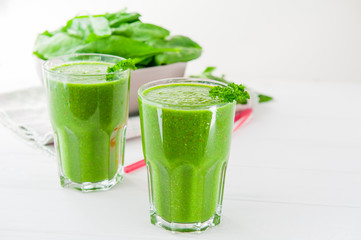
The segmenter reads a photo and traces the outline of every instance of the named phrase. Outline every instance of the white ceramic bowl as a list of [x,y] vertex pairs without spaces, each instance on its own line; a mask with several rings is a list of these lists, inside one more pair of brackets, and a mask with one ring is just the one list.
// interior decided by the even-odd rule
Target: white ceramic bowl
[[[130,94],[129,109],[129,114],[134,115],[138,114],[139,110],[137,92],[139,87],[144,84],[151,81],[166,78],[183,77],[185,72],[186,66],[186,62],[177,63],[166,65],[139,69],[131,72]],[[36,57],[35,58],[35,67],[40,79],[43,83],[42,69],[42,65],[45,61]]]

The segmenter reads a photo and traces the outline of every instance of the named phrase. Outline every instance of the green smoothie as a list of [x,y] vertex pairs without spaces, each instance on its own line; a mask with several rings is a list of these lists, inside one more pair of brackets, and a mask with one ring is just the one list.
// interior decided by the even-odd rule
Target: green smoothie
[[84,61],[56,66],[51,69],[51,74],[47,74],[47,82],[51,119],[56,138],[58,150],[62,183],[69,181],[76,183],[88,182],[93,183],[111,180],[116,177],[123,164],[124,136],[128,113],[129,73],[116,77],[111,81],[107,81],[105,74],[111,63]]
[[[212,100],[209,96],[211,86],[203,84],[183,83],[175,83],[147,88],[139,99],[143,147],[144,156],[148,167],[151,209],[155,215],[170,223],[202,223],[212,218],[215,225],[219,223],[220,211],[223,195],[223,185],[229,154],[235,107],[235,103],[220,103],[216,100]],[[153,223],[158,220],[152,218]]]

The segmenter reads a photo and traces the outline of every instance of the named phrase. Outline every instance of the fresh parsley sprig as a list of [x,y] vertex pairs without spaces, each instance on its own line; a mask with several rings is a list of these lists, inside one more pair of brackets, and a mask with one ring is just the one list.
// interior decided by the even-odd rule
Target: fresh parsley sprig
[[225,102],[226,103],[235,101],[240,104],[246,104],[250,98],[250,96],[243,85],[241,84],[238,85],[234,83],[229,83],[228,86],[220,87],[222,86],[216,86],[212,88],[209,92],[209,96],[213,99],[217,99],[221,102]]
[[[225,79],[225,75],[223,73],[220,77],[213,74],[213,73],[216,69],[216,67],[208,67],[199,75],[193,75],[189,77],[196,78],[202,78],[216,80],[225,83],[230,83]],[[262,103],[274,100],[273,99],[273,97],[255,92],[255,95],[258,95],[258,102],[261,103]],[[241,102],[237,102],[237,103],[242,104]]]
[[[115,73],[121,71],[128,70],[134,70],[138,69],[136,68],[134,60],[129,58],[130,59],[125,59],[118,62],[112,66],[107,68],[107,73]],[[107,81],[111,81],[114,80],[114,74],[107,74],[106,79]]]

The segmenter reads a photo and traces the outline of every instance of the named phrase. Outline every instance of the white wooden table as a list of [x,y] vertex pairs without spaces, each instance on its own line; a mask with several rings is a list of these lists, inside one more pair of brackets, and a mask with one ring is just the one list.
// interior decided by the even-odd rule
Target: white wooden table
[[[0,125],[0,239],[88,239],[200,239],[295,240],[301,239],[310,240],[361,240],[361,86],[361,82],[327,83],[314,81],[296,82],[272,80],[264,81],[259,80],[247,84],[258,90],[273,95],[276,101],[259,106],[251,122],[236,132],[233,138],[232,148],[226,180],[223,210],[223,219],[220,225],[201,234],[173,234],[163,229],[151,225],[149,220],[146,172],[144,168],[126,175],[123,182],[108,192],[84,193],[60,188],[56,162],[48,156],[33,149],[8,129]],[[140,138],[126,142],[126,165],[142,158],[141,143]],[[6,92],[7,88],[2,88],[0,92]]]

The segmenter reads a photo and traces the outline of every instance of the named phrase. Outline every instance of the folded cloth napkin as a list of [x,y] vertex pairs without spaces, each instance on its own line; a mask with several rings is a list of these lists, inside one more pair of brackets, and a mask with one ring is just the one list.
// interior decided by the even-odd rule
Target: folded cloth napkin
[[[32,145],[52,155],[55,154],[53,143],[53,133],[47,109],[47,105],[45,93],[41,87],[35,87],[12,92],[0,94],[0,122],[23,138]],[[126,139],[129,139],[139,137],[141,133],[139,115],[128,119],[126,135]]]

